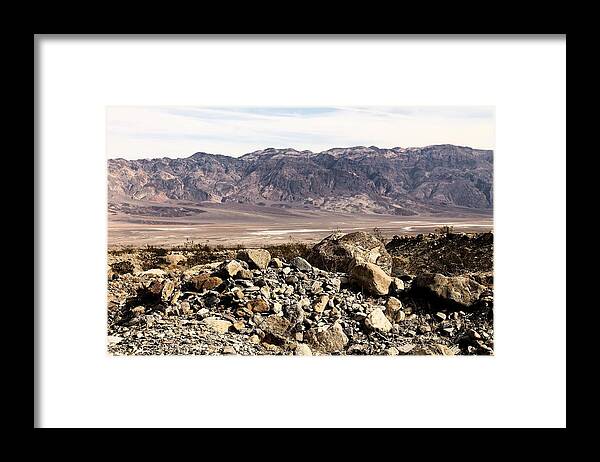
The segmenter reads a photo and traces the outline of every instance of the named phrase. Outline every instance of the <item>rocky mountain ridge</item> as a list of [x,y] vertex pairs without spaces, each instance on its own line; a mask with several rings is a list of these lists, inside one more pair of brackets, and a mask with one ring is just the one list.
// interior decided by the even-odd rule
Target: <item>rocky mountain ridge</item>
[[288,206],[329,211],[375,213],[398,215],[412,215],[422,212],[439,211],[449,207],[459,207],[469,209],[491,209],[493,205],[493,151],[450,145],[434,145],[418,148],[399,148],[382,149],[375,146],[365,147],[335,148],[316,153],[304,150],[270,148],[246,154],[237,158],[222,155],[199,152],[187,158],[162,158],[135,160],[113,159],[108,160],[108,202],[146,201],[160,203],[179,201],[254,204],[269,206]]

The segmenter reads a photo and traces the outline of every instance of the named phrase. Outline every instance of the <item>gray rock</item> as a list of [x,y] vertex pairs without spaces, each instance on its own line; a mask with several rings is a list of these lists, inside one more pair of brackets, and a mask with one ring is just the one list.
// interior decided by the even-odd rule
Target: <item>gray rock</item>
[[391,279],[381,268],[374,264],[358,260],[353,265],[350,271],[350,275],[351,281],[368,292],[374,295],[384,295],[388,294]]
[[358,258],[368,263],[374,264],[380,267],[387,275],[391,275],[392,263],[392,258],[381,241],[369,234],[361,231],[348,234],[335,233],[327,237],[313,247],[307,258],[308,261],[318,268],[329,271],[336,271],[348,273],[354,261]]
[[375,308],[365,319],[365,325],[371,329],[383,332],[388,332],[392,330],[392,325],[383,312],[380,308]]
[[291,264],[299,270],[302,271],[312,271],[312,266],[308,261],[301,257],[298,256],[293,259],[292,258]]
[[232,325],[232,323],[228,321],[222,320],[215,317],[209,317],[202,320],[203,324],[204,324],[215,332],[219,334],[225,334],[229,329]]
[[270,343],[274,343],[279,344],[285,341],[288,337],[290,330],[290,323],[285,317],[274,315],[270,315],[261,322],[258,327],[266,334],[266,340]]
[[417,276],[414,280],[412,284],[413,289],[419,290],[429,295],[442,300],[453,302],[461,306],[470,307],[479,301],[480,296],[487,290],[486,287],[467,277],[463,276],[459,276],[447,277],[440,274],[427,273]]
[[342,327],[338,321],[322,332],[317,332],[312,329],[305,334],[308,343],[312,349],[325,353],[331,353],[341,351],[345,347],[348,342],[348,338],[345,334]]
[[299,355],[312,356],[312,352],[309,346],[305,344],[301,343],[298,343],[295,348],[294,353],[295,355]]
[[260,270],[265,270],[268,266],[271,260],[271,255],[267,250],[263,249],[248,249],[239,252],[237,257],[247,262],[251,266]]

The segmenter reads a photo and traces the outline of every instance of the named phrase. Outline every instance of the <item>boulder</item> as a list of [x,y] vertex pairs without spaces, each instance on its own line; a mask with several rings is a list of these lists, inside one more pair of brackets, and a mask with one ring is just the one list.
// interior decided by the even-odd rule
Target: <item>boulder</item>
[[317,267],[326,271],[349,272],[350,268],[355,260],[359,258],[368,263],[374,264],[380,267],[387,275],[391,275],[392,265],[392,258],[386,249],[383,243],[373,236],[365,232],[355,232],[344,235],[340,233],[335,233],[327,237],[313,247],[307,258],[308,262]]
[[350,273],[350,280],[356,285],[376,296],[388,294],[392,278],[387,274],[378,266],[374,264],[358,260],[351,266]]
[[297,256],[291,260],[291,264],[300,271],[307,272],[312,270],[312,265],[305,259],[301,257]]
[[413,280],[412,285],[413,290],[422,292],[428,295],[441,300],[451,302],[464,307],[470,307],[479,301],[480,296],[486,291],[486,287],[467,277],[463,276],[459,276],[447,277],[440,274],[427,273],[418,276]]
[[203,319],[202,323],[218,334],[225,334],[229,329],[232,323],[228,321],[219,319],[215,317],[208,317]]
[[265,334],[265,339],[263,339],[269,343],[281,344],[287,339],[290,326],[290,322],[284,317],[276,315],[270,315],[263,320],[258,326]]
[[223,263],[219,268],[219,270],[223,276],[228,277],[233,277],[237,275],[243,268],[240,262],[236,260],[232,260]]
[[311,349],[325,353],[331,353],[341,351],[348,344],[348,338],[345,334],[341,325],[337,322],[336,322],[325,330],[321,332],[312,329],[306,332],[306,339]]
[[383,312],[380,308],[375,308],[365,319],[365,324],[368,328],[382,332],[388,332],[392,329],[392,325]]
[[267,250],[261,249],[248,249],[239,252],[238,257],[246,262],[253,267],[261,270],[265,270],[268,266],[271,260],[271,255]]
[[391,321],[401,321],[405,319],[405,315],[402,304],[398,299],[394,297],[390,297],[386,303],[386,308],[385,313],[387,317]]
[[211,275],[207,273],[203,273],[192,277],[190,281],[190,284],[192,288],[198,291],[211,290],[216,288],[220,286],[223,282],[221,278]]

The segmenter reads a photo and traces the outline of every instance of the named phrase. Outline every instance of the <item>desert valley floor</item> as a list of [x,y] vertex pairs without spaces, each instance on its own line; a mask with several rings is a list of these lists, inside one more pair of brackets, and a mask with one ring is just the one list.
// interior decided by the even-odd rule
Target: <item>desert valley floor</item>
[[401,216],[369,214],[334,213],[315,210],[289,209],[249,205],[204,203],[200,205],[196,204],[160,205],[149,203],[144,207],[137,206],[133,212],[109,207],[108,232],[108,247],[180,244],[189,240],[202,244],[230,246],[235,245],[256,246],[286,242],[299,242],[316,243],[336,230],[346,233],[356,231],[372,232],[375,227],[388,238],[399,233],[413,235],[432,232],[437,228],[446,225],[453,226],[456,232],[486,232],[493,229],[492,211],[479,211],[456,209],[448,213],[408,216]]

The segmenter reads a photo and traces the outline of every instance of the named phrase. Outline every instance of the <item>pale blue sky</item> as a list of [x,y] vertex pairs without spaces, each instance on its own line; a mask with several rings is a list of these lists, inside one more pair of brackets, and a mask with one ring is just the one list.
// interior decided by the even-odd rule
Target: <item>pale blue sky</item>
[[316,152],[335,147],[364,146],[374,145],[382,148],[423,146],[433,144],[453,144],[477,148],[494,149],[495,121],[494,107],[485,106],[397,107],[272,107],[112,106],[107,108],[107,154],[109,158],[122,157],[130,159],[157,157],[187,157],[198,151],[236,156],[268,147],[306,149]]

